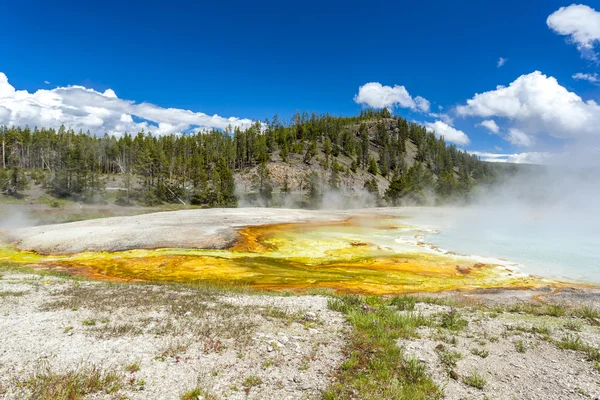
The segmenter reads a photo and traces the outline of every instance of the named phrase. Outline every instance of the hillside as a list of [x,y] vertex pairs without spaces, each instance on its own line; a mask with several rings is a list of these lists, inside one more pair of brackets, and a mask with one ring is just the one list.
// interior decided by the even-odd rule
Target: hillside
[[76,133],[62,126],[59,130],[1,127],[0,187],[6,195],[19,196],[28,186],[37,185],[55,197],[87,202],[103,202],[110,200],[122,205],[139,204],[181,203],[208,206],[258,205],[306,207],[398,204],[406,202],[429,203],[466,198],[474,185],[493,181],[495,168],[456,148],[419,125],[391,115],[387,112],[364,111],[357,117],[297,114],[288,122],[280,122],[276,115],[272,122],[256,123],[247,130],[204,131],[184,135],[156,136],[143,132],[133,135],[95,137],[89,132]]

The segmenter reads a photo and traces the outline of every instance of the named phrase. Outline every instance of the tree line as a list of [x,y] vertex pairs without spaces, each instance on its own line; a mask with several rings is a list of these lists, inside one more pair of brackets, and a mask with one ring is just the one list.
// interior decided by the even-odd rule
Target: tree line
[[[273,186],[267,165],[274,161],[285,163],[301,162],[316,167],[306,178],[306,194],[312,205],[319,199],[319,188],[339,189],[341,175],[351,176],[360,170],[368,172],[373,178],[366,181],[363,188],[391,204],[397,204],[406,200],[422,202],[427,192],[433,192],[442,199],[466,197],[475,183],[492,182],[496,171],[489,165],[437,137],[422,126],[391,114],[387,111],[363,110],[358,116],[344,117],[303,113],[296,113],[289,121],[282,121],[276,116],[263,122],[257,122],[247,129],[210,130],[177,135],[157,136],[144,132],[97,136],[89,132],[76,132],[64,126],[58,128],[0,127],[0,190],[9,195],[17,195],[27,188],[30,181],[43,186],[52,196],[90,202],[100,201],[104,198],[107,178],[120,175],[117,203],[125,205],[135,202],[151,205],[167,202],[179,202],[210,206],[237,206],[234,175],[258,166],[252,185],[258,196],[269,198],[272,194]],[[375,176],[389,181],[389,187],[381,194]],[[285,181],[279,190],[283,193],[291,191]]]

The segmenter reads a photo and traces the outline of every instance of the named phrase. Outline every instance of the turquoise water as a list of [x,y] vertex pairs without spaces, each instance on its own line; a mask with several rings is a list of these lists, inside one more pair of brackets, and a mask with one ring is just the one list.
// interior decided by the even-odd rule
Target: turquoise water
[[589,214],[573,212],[564,213],[557,209],[539,209],[533,208],[499,209],[472,209],[460,210],[452,215],[439,218],[436,225],[440,226],[440,234],[426,234],[425,241],[436,245],[443,249],[463,253],[503,259],[520,264],[521,270],[526,273],[546,277],[600,283],[600,232],[597,213]]

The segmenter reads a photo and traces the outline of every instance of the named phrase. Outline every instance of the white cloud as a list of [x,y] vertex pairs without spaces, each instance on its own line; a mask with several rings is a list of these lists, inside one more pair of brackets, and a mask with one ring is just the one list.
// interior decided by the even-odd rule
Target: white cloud
[[50,83],[50,82],[46,80],[45,79],[44,84],[49,85]]
[[573,4],[567,7],[562,7],[550,15],[547,19],[547,24],[550,29],[561,35],[568,36],[571,41],[576,44],[583,57],[596,60],[597,56],[594,50],[596,43],[600,41],[600,12],[586,5],[578,4],[580,5]]
[[441,121],[435,121],[434,123],[426,122],[425,125],[427,129],[432,131],[439,137],[443,136],[446,141],[460,145],[468,145],[470,141],[469,137],[462,131],[456,129]]
[[430,102],[426,99],[420,96],[416,96],[415,99],[416,104],[419,109],[424,112],[429,112],[430,110]]
[[531,147],[534,143],[535,140],[533,138],[522,131],[516,128],[510,128],[506,140],[507,140],[514,145],[524,147]]
[[439,119],[448,125],[452,126],[454,122],[453,118],[448,115],[449,114],[441,113],[429,113],[428,116]]
[[[579,96],[560,85],[554,77],[548,77],[540,72],[536,71],[527,75],[520,76],[507,87],[499,86],[494,90],[475,95],[472,99],[467,100],[467,104],[457,107],[456,112],[462,116],[476,116],[484,118],[496,117],[505,118],[512,122],[513,128],[517,128],[530,139],[533,135],[544,134],[563,139],[578,139],[597,138],[600,122],[600,106],[592,100],[585,101]],[[527,140],[517,133],[513,133],[512,137],[515,141],[520,140],[523,144]]]
[[482,126],[489,130],[491,132],[495,134],[497,134],[500,132],[500,128],[494,120],[485,120],[475,126]]
[[471,151],[468,153],[478,156],[482,161],[493,162],[504,162],[522,164],[546,164],[553,155],[552,153],[542,152],[530,152],[511,154],[492,153],[486,152]]
[[497,67],[499,68],[506,64],[506,63],[508,60],[506,58],[500,57],[497,62]]
[[426,99],[420,96],[413,99],[404,86],[394,85],[396,86],[385,86],[377,82],[371,82],[359,87],[358,93],[353,97],[356,103],[379,109],[385,108],[392,109],[396,107],[407,108],[416,111],[428,112],[430,108],[430,102]]
[[585,80],[593,84],[600,84],[600,78],[599,78],[597,73],[589,74],[591,73],[580,73],[580,72],[573,75],[572,78],[576,80]]
[[22,90],[16,90],[9,82],[5,74],[0,71],[0,125],[32,126],[57,128],[62,124],[75,130],[90,131],[97,134],[108,134],[136,133],[143,129],[159,135],[183,132],[196,127],[225,128],[229,126],[246,128],[253,123],[250,119],[228,118],[175,108],[164,108],[148,103],[136,103],[131,100],[119,99],[113,90],[108,89],[102,93],[80,86],[59,87],[51,90],[41,89],[33,93]]

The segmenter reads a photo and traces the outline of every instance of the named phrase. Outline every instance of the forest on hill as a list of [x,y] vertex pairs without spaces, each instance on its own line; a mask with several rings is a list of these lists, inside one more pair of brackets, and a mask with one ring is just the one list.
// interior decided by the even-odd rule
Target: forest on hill
[[150,132],[126,133],[117,137],[108,135],[96,136],[89,132],[76,132],[63,126],[57,129],[4,126],[0,128],[0,190],[6,195],[19,197],[30,185],[38,185],[52,196],[86,202],[105,202],[108,181],[117,182],[115,202],[122,205],[139,204],[181,203],[211,207],[222,206],[236,206],[239,202],[276,206],[286,204],[285,199],[294,198],[294,206],[315,208],[321,206],[324,197],[332,193],[349,198],[368,194],[376,205],[394,205],[412,203],[442,202],[468,199],[474,185],[493,182],[497,177],[497,169],[437,137],[420,125],[383,111],[364,110],[358,116],[348,117],[296,113],[290,121],[280,121],[276,115],[271,121],[257,122],[247,130],[233,129],[204,131],[180,135],[154,136]]

